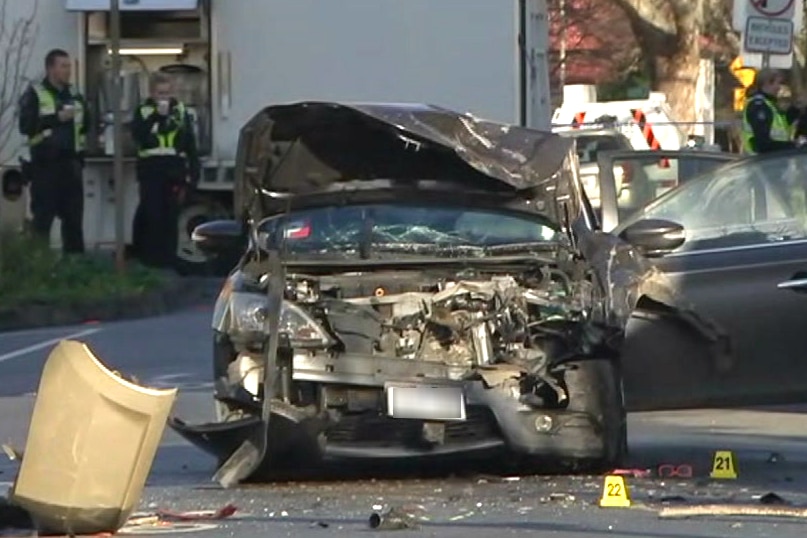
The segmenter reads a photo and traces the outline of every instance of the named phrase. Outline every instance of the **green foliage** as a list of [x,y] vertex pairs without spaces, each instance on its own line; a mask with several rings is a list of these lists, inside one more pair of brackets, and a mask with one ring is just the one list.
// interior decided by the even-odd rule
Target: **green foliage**
[[164,276],[156,271],[131,263],[124,274],[119,274],[116,270],[112,259],[90,255],[80,256],[64,256],[41,242],[18,233],[0,233],[0,308],[30,304],[44,304],[57,306],[96,302],[101,300],[140,296],[160,286],[164,280]]
[[623,76],[607,83],[597,85],[598,101],[612,101],[625,100],[646,99],[649,94],[651,84],[649,79],[645,74],[638,71],[632,71],[627,73]]

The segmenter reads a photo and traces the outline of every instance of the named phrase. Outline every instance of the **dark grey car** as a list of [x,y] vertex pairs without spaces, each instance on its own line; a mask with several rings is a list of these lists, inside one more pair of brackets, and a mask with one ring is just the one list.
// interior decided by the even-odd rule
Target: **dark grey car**
[[194,230],[195,241],[209,253],[239,247],[244,255],[221,290],[212,321],[218,422],[192,426],[174,418],[169,425],[182,435],[219,458],[218,480],[225,485],[285,468],[310,467],[321,461],[442,459],[466,455],[608,467],[617,464],[627,448],[619,356],[625,323],[641,300],[645,311],[665,314],[687,329],[687,337],[711,351],[709,326],[672,293],[652,267],[629,244],[594,229],[596,222],[580,184],[571,142],[556,135],[485,121],[428,105],[303,103],[266,108],[241,130],[237,173],[238,213],[243,221],[213,221]]
[[[807,400],[807,340],[803,321],[807,297],[800,293],[807,289],[807,209],[807,152],[795,151],[747,158],[703,152],[673,155],[689,173],[680,175],[678,187],[658,198],[649,192],[646,204],[620,205],[614,196],[613,177],[602,174],[604,228],[631,240],[636,229],[647,229],[648,221],[675,234],[683,228],[686,241],[672,249],[660,248],[648,254],[673,285],[693,302],[697,311],[709,317],[727,340],[727,354],[719,360],[679,337],[673,325],[652,324],[636,315],[629,323],[623,357],[628,408],[639,409],[683,408],[710,405],[746,405],[797,402]],[[644,152],[600,154],[602,167],[624,162],[639,164],[658,157]]]

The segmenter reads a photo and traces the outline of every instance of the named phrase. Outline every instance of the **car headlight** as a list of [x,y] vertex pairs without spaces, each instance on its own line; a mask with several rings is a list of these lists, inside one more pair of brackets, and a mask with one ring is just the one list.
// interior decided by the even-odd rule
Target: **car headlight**
[[265,331],[265,325],[268,314],[268,298],[262,294],[243,292],[233,292],[230,296],[229,306],[230,314],[230,327],[234,332],[241,333],[261,333]]
[[[334,343],[329,334],[306,312],[295,304],[283,301],[279,321],[279,333],[287,336],[293,347],[328,347]],[[242,333],[265,333],[269,311],[267,297],[262,294],[238,292],[233,292],[231,296],[230,305],[230,321],[233,332]]]

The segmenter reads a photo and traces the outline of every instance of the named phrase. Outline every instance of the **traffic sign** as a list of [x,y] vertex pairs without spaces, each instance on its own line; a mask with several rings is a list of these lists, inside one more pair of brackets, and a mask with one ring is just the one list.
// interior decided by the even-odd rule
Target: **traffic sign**
[[734,111],[741,111],[745,109],[746,96],[747,88],[735,88],[734,91],[733,107]]
[[789,19],[750,16],[747,20],[746,28],[744,34],[744,50],[748,52],[756,52],[766,54],[772,54],[787,55],[792,53],[793,49],[794,27],[793,21]]
[[748,88],[753,84],[755,77],[755,71],[753,67],[744,66],[742,56],[737,56],[731,63],[729,67],[730,70],[735,77],[740,83],[743,88]]
[[[748,17],[762,17],[780,19],[787,19],[794,20],[796,28],[796,32],[800,31],[802,9],[801,11],[801,4],[793,0],[734,0],[733,5],[733,29],[739,32],[744,32],[747,24]],[[799,9],[796,9],[798,4]]]
[[795,13],[795,0],[748,0],[753,14],[765,17],[776,18],[792,18]]

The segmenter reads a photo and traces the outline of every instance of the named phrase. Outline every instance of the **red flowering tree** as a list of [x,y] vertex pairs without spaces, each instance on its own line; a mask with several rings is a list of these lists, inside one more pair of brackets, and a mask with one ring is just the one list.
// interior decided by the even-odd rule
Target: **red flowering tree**
[[638,47],[630,25],[621,9],[611,0],[549,0],[550,24],[550,39],[552,51],[551,77],[553,88],[560,89],[563,83],[570,84],[602,84],[621,79],[625,73],[638,65],[640,57]]

